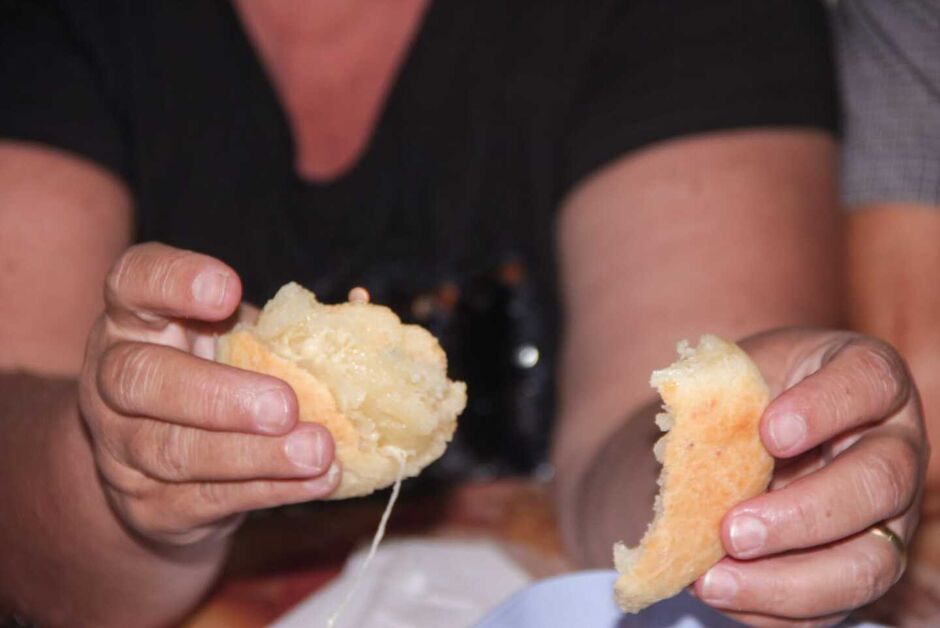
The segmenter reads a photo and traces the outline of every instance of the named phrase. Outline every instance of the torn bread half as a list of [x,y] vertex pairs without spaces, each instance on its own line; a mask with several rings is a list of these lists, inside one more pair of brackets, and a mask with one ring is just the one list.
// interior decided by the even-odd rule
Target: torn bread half
[[332,433],[343,477],[331,500],[365,495],[394,483],[404,459],[404,477],[413,477],[442,455],[455,430],[458,416],[466,405],[466,385],[448,379],[446,355],[435,338],[420,326],[403,324],[389,308],[360,301],[329,305],[319,303],[313,293],[292,282],[282,287],[265,306],[255,324],[241,324],[216,342],[216,360],[230,365],[271,375],[286,381],[298,396],[300,420],[321,423]]
[[625,612],[636,613],[651,604],[677,594],[703,574],[725,555],[720,535],[720,519],[735,505],[765,491],[771,478],[774,462],[761,443],[759,432],[760,419],[769,401],[769,391],[757,367],[738,345],[707,334],[694,349],[684,341],[678,345],[680,360],[652,374],[651,385],[658,390],[663,400],[665,412],[656,416],[656,423],[666,433],[654,446],[654,455],[663,466],[659,480],[660,492],[654,503],[654,517],[638,547],[628,548],[619,542],[614,547],[614,564],[620,575],[615,585],[615,599]]

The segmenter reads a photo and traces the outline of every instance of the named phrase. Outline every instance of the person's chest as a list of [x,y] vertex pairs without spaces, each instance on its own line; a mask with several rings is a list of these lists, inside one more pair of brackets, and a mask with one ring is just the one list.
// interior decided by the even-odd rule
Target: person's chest
[[[559,120],[561,108],[548,103],[535,110],[536,97],[518,94],[551,80],[552,63],[544,63],[544,77],[518,72],[512,64],[514,42],[495,19],[486,41],[466,22],[469,12],[454,4],[433,5],[420,17],[420,28],[400,50],[388,42],[386,54],[398,49],[399,63],[382,65],[383,74],[364,66],[362,78],[389,84],[360,93],[359,108],[374,112],[347,116],[342,98],[331,102],[322,121],[310,113],[329,80],[329,67],[303,77],[308,91],[290,108],[235,10],[223,3],[201,3],[197,14],[184,16],[162,8],[148,22],[148,30],[129,48],[129,129],[141,238],[165,240],[222,257],[246,275],[251,293],[265,295],[289,278],[313,284],[330,275],[335,283],[360,279],[369,267],[400,268],[396,276],[430,281],[494,263],[494,259],[514,255],[520,238],[533,241],[547,230],[557,193],[552,165],[560,135],[550,136],[548,118]],[[304,127],[314,164],[324,155],[350,162],[328,179],[300,177],[297,127]],[[345,138],[335,153],[315,139],[332,131]],[[171,30],[175,36],[171,46],[164,39]]]
[[301,179],[314,182],[329,182],[349,171],[364,153],[394,84],[419,32],[429,0],[391,0],[382,3],[342,2],[309,2],[257,0],[235,0],[234,5],[243,30],[250,41],[284,111],[293,141],[294,170]]

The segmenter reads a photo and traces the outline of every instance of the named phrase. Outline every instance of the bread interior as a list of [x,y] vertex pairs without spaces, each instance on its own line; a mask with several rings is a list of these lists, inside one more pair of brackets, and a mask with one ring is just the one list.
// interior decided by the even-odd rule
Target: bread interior
[[386,307],[364,303],[320,304],[312,293],[294,283],[285,285],[266,306],[252,330],[254,336],[272,352],[306,370],[329,389],[340,412],[353,423],[360,438],[359,449],[410,455],[431,450],[440,453],[454,430],[456,417],[465,406],[465,384],[448,380],[446,370],[446,356],[429,332],[415,325],[401,325],[397,316]]
[[614,547],[614,564],[619,573],[624,573],[641,558],[645,547],[645,541],[657,526],[663,515],[669,494],[669,466],[664,464],[670,440],[670,430],[675,426],[677,417],[682,416],[684,408],[695,402],[702,392],[725,386],[749,375],[749,369],[753,368],[747,361],[734,359],[734,354],[728,351],[727,344],[718,337],[706,335],[701,338],[698,346],[692,349],[686,340],[679,343],[678,350],[680,357],[676,362],[652,373],[650,383],[659,393],[663,401],[663,412],[656,415],[655,420],[658,427],[665,433],[654,445],[653,452],[656,459],[663,466],[657,481],[659,491],[654,500],[652,520],[638,546],[631,549],[619,541]]

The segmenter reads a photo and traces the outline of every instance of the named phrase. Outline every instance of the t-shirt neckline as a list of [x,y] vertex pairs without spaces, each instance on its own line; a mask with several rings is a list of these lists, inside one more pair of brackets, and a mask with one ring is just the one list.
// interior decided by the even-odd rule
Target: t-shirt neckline
[[349,167],[336,176],[321,180],[306,179],[298,173],[295,161],[296,147],[287,113],[270,76],[257,49],[231,0],[224,2],[226,16],[234,30],[239,54],[244,56],[247,70],[245,80],[252,82],[267,110],[273,113],[276,127],[273,131],[279,138],[279,150],[284,150],[292,184],[306,190],[326,190],[340,188],[353,182],[371,167],[388,141],[393,118],[399,107],[405,85],[411,81],[420,59],[424,56],[431,24],[435,21],[436,9],[439,2],[430,0],[419,20],[416,32],[393,77],[362,151]]

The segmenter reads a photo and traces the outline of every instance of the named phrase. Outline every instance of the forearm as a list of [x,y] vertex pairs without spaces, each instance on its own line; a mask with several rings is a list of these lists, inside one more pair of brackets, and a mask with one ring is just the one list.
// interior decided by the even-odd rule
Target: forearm
[[[855,329],[883,339],[894,345],[908,361],[923,401],[929,436],[934,440],[940,433],[940,285],[936,282],[940,268],[940,207],[894,203],[886,203],[862,208],[852,213],[849,219],[849,295],[851,323]],[[928,484],[940,485],[940,458],[933,457],[928,473]]]
[[176,620],[198,601],[216,577],[225,553],[225,541],[214,541],[203,546],[172,549],[149,547],[127,532],[111,511],[99,484],[90,449],[78,412],[76,383],[70,380],[7,373],[0,376],[0,417],[4,436],[0,443],[0,493],[5,513],[0,522],[0,610],[16,612],[43,625],[97,626],[162,625]]
[[[559,242],[566,325],[559,375],[560,411],[554,450],[559,518],[578,560],[609,563],[609,542],[639,531],[650,518],[654,470],[643,470],[636,456],[651,460],[649,450],[657,434],[630,436],[631,422],[653,431],[652,417],[660,402],[648,384],[650,371],[673,361],[675,342],[710,332],[733,340],[766,329],[794,325],[835,325],[840,319],[840,226],[833,181],[833,145],[822,133],[753,132],[676,140],[648,149],[606,169],[574,191],[560,214]],[[623,490],[627,480],[642,488]]]
[[659,406],[651,397],[651,404],[625,420],[617,431],[598,445],[594,451],[580,459],[567,461],[559,469],[556,493],[561,530],[572,559],[582,567],[610,567],[612,563],[612,546],[618,540],[634,546],[651,520],[659,466],[652,455],[652,446],[661,435],[653,420]]

